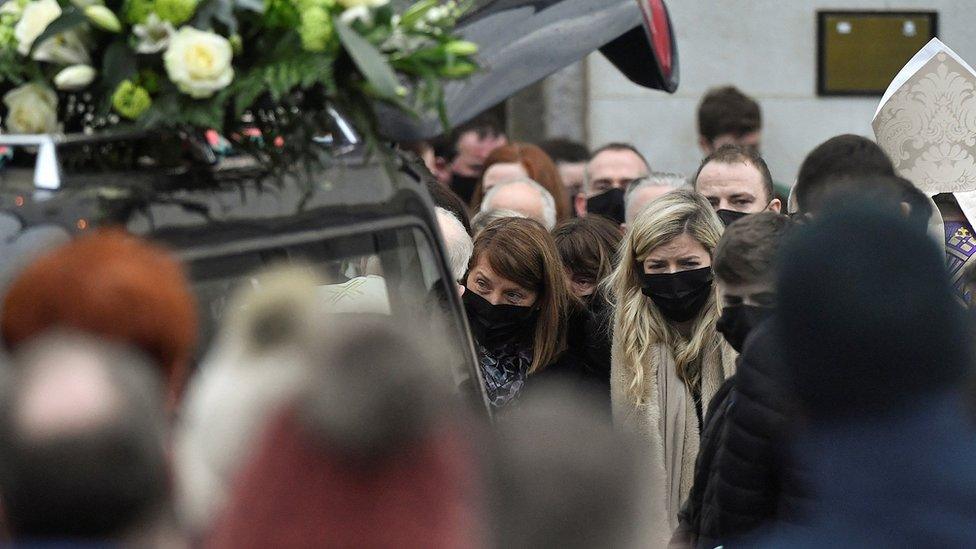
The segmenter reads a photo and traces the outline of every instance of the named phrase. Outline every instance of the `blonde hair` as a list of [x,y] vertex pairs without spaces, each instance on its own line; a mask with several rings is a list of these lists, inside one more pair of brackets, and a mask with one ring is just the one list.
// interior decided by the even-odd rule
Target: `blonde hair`
[[718,315],[718,306],[714,291],[695,320],[690,339],[685,339],[641,290],[641,275],[644,261],[652,251],[685,233],[702,245],[711,257],[723,231],[721,222],[705,198],[692,190],[679,189],[662,196],[654,201],[641,213],[630,227],[621,246],[618,266],[607,282],[608,292],[615,305],[614,328],[614,342],[621,353],[622,365],[631,375],[629,394],[635,405],[642,405],[646,380],[644,365],[649,350],[656,344],[662,344],[671,350],[675,360],[677,373],[689,389],[701,384],[700,358],[715,347],[715,325]]

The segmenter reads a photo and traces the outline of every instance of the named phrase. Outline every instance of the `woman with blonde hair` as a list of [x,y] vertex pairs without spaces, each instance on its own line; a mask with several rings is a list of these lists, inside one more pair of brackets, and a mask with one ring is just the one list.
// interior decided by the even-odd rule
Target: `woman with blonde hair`
[[734,371],[735,354],[714,327],[719,314],[711,270],[712,255],[722,233],[722,224],[705,198],[690,190],[676,190],[655,200],[637,217],[622,243],[619,264],[608,282],[615,305],[611,374],[611,395],[615,423],[635,432],[648,443],[654,478],[662,475],[663,501],[656,508],[664,514],[658,519],[667,521],[667,537],[677,524],[677,514],[691,488],[703,414],[716,390]]

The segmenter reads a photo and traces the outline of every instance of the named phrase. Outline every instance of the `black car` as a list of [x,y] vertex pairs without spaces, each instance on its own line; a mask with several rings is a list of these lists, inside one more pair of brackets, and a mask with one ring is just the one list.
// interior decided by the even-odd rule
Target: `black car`
[[[304,178],[268,176],[241,156],[221,156],[219,149],[202,139],[186,138],[180,163],[147,166],[139,152],[156,146],[154,135],[54,136],[0,136],[0,143],[15,151],[14,160],[37,157],[36,166],[9,164],[0,171],[0,273],[8,275],[26,257],[55,241],[105,225],[119,225],[170,247],[186,264],[201,310],[205,345],[222,317],[229,292],[269,263],[302,260],[333,276],[337,285],[371,276],[366,264],[383,275],[372,287],[385,297],[372,306],[409,324],[435,330],[455,345],[452,374],[461,390],[482,410],[488,410],[463,310],[448,269],[422,167],[390,147],[367,155],[352,125],[335,112],[334,126],[319,139],[333,158],[331,167]],[[460,24],[460,33],[480,45],[483,71],[467,81],[450,83],[446,89],[447,109],[453,123],[461,123],[526,86],[598,49],[632,80],[644,86],[674,91],[677,84],[677,56],[663,2],[659,0],[479,0]],[[444,131],[435,118],[419,119],[384,110],[381,121],[384,136],[392,141],[426,139]]]

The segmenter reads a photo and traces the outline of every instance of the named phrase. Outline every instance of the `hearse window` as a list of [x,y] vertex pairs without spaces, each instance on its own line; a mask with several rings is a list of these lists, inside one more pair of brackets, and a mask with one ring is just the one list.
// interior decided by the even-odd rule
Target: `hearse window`
[[445,363],[450,363],[455,382],[477,398],[469,369],[467,340],[457,314],[445,314],[448,297],[446,293],[457,285],[442,281],[433,248],[426,234],[417,227],[403,227],[260,249],[238,254],[216,256],[190,261],[188,266],[201,311],[204,349],[209,345],[226,314],[230,296],[243,285],[258,287],[256,274],[267,267],[285,262],[309,266],[321,282],[314,297],[325,305],[328,312],[338,315],[360,314],[389,315],[397,317],[397,324],[424,331],[415,335],[427,341],[442,340],[445,348]]

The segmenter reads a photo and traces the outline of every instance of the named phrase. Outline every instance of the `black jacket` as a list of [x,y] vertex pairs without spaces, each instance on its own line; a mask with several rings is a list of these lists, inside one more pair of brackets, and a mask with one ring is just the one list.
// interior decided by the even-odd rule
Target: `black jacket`
[[696,462],[694,483],[690,495],[679,513],[679,525],[672,540],[673,544],[681,546],[704,546],[713,547],[720,544],[701,536],[701,516],[703,499],[715,470],[715,459],[724,441],[726,419],[728,411],[734,401],[734,392],[735,375],[726,380],[716,393],[709,405],[704,421],[698,455]]
[[610,337],[604,310],[598,315],[589,309],[578,306],[571,314],[567,326],[567,348],[556,361],[538,373],[530,376],[526,382],[526,388],[531,390],[555,382],[570,386],[575,390],[583,391],[593,396],[601,410],[605,412],[609,420],[611,414],[610,391]]
[[716,417],[707,418],[706,431],[711,429],[709,444],[713,447],[707,450],[703,441],[702,452],[696,465],[695,483],[690,498],[682,512],[681,531],[689,533],[698,547],[712,547],[742,538],[764,524],[787,514],[803,491],[787,490],[788,481],[801,476],[789,466],[788,450],[792,426],[798,415],[791,378],[785,366],[773,332],[774,322],[767,320],[755,329],[750,335],[738,360],[736,374],[722,403],[713,402],[709,412],[718,411]]

